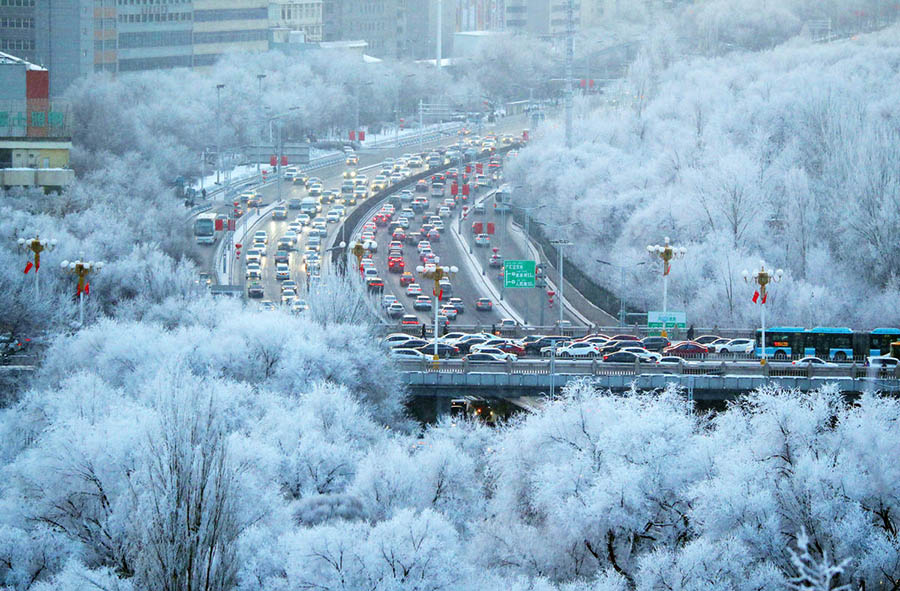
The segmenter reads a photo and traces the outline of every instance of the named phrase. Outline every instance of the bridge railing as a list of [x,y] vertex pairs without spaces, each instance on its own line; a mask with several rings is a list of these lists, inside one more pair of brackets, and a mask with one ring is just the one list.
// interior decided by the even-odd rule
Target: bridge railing
[[[900,380],[900,366],[890,369],[883,369],[861,366],[854,363],[841,366],[797,366],[775,362],[765,364],[743,361],[684,362],[680,364],[635,363],[611,363],[594,360],[557,360],[554,364],[554,374],[583,375],[588,376],[657,374],[764,377],[769,378],[785,377],[875,379],[887,380],[895,384]],[[549,360],[541,359],[500,362],[470,362],[457,359],[442,359],[436,362],[431,360],[413,361],[398,361],[394,364],[398,370],[405,372],[428,372],[464,374],[474,373],[539,374],[549,374],[551,367]]]

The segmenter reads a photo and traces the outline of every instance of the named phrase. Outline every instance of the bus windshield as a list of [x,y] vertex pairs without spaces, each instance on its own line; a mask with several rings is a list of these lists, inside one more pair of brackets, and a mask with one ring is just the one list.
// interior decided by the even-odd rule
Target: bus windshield
[[196,220],[194,228],[195,236],[202,237],[207,237],[214,236],[215,232],[215,224],[213,219],[203,218]]

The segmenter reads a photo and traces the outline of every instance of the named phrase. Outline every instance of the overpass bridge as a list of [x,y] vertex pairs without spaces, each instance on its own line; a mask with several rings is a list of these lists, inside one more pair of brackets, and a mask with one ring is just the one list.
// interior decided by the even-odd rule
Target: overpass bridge
[[397,366],[412,396],[436,399],[439,411],[449,406],[449,399],[466,395],[513,401],[525,397],[538,397],[560,389],[574,380],[587,380],[596,387],[617,392],[627,391],[633,387],[642,390],[660,389],[674,383],[683,388],[689,398],[697,402],[720,403],[734,399],[757,388],[768,385],[803,391],[813,390],[828,384],[834,384],[849,397],[868,392],[900,394],[900,370],[881,370],[853,364],[836,367],[794,366],[789,363],[772,363],[765,365],[750,361],[725,362],[719,361],[686,363],[662,368],[657,364],[639,363],[606,363],[594,361],[556,361],[552,366],[548,360],[525,360],[503,363],[468,363],[452,359],[439,361],[436,365],[433,361],[398,362]]

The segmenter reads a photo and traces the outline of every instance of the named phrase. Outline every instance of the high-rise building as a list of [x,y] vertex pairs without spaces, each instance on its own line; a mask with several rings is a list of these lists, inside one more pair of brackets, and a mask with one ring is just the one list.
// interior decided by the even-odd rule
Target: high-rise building
[[226,52],[237,51],[257,52],[268,50],[269,13],[268,0],[193,0],[193,66],[210,66]]
[[[567,10],[568,0],[505,0],[505,27],[508,31],[528,34],[541,37],[560,37],[566,33],[567,23]],[[581,13],[581,0],[574,0],[573,16],[576,30],[580,27]]]
[[306,42],[316,42],[323,41],[323,0],[275,0],[269,3],[269,26],[271,27],[303,32]]
[[497,31],[502,29],[504,24],[504,0],[455,0],[456,10],[455,22],[456,26],[456,32],[471,31]]
[[[114,31],[101,31],[100,33],[110,38],[110,46],[102,48],[108,53],[104,67],[111,64],[113,71],[123,72],[178,67],[190,67],[192,63],[193,6],[189,0],[165,0],[150,4],[136,0],[117,0],[116,27]],[[95,59],[95,69],[99,69],[97,64]],[[95,24],[95,39],[97,33]]]
[[35,57],[36,42],[35,33],[36,28],[35,5],[35,0],[0,0],[0,51],[9,52],[29,61],[34,61]]

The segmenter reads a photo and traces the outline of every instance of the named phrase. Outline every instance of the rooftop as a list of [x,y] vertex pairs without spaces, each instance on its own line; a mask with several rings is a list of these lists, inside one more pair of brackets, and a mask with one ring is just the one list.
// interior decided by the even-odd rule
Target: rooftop
[[0,64],[9,65],[15,65],[17,64],[26,66],[26,69],[31,70],[46,71],[46,68],[37,65],[7,53],[0,52]]

